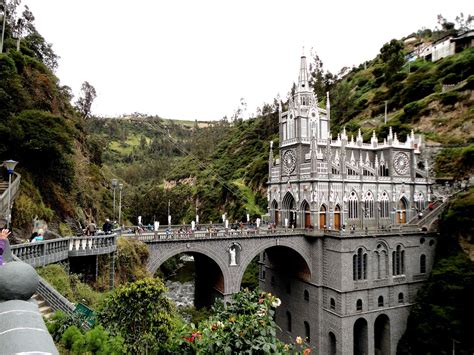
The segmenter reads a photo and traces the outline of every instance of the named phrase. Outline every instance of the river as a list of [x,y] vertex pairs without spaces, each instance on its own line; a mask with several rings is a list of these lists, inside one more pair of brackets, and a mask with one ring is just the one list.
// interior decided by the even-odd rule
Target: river
[[169,290],[167,294],[168,297],[175,302],[178,308],[190,307],[194,306],[194,285],[195,271],[194,258],[189,255],[184,255],[180,256],[181,266],[176,272],[165,279],[165,285]]

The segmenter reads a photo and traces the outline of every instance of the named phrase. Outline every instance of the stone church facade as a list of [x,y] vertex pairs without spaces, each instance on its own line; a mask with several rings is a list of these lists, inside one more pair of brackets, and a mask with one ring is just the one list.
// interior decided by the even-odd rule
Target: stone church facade
[[[297,89],[288,106],[288,110],[279,114],[280,135],[278,156],[274,157],[273,147],[270,148],[268,193],[270,221],[281,227],[306,228],[308,245],[311,255],[311,265],[306,265],[294,252],[284,253],[269,249],[260,256],[260,287],[282,298],[282,306],[278,308],[276,318],[281,328],[283,338],[302,336],[321,354],[395,354],[398,341],[403,334],[410,308],[415,301],[417,291],[428,276],[433,262],[436,239],[435,234],[402,227],[426,208],[430,197],[431,185],[427,164],[422,160],[423,139],[412,132],[403,143],[391,129],[382,142],[373,134],[369,142],[364,142],[360,132],[356,138],[348,136],[344,130],[333,140],[330,133],[330,111],[329,96],[325,108],[320,108],[309,84],[306,59],[302,57]],[[311,231],[321,230],[325,233],[315,233],[311,238]]]

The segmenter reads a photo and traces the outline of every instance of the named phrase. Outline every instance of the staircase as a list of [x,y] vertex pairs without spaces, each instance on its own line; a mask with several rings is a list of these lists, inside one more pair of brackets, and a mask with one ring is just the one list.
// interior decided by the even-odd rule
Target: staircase
[[14,172],[12,175],[11,190],[10,195],[8,191],[9,183],[1,178],[0,179],[0,218],[7,218],[8,210],[8,201],[11,197],[11,204],[12,204],[18,192],[21,178],[20,174]]
[[39,310],[39,311],[43,318],[48,319],[54,314],[54,312],[52,308],[48,305],[42,296],[37,293],[32,296],[32,298],[36,300]]

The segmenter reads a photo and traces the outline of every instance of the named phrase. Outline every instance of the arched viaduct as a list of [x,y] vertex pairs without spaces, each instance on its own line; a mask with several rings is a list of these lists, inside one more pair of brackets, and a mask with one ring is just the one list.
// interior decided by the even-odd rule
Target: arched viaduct
[[[311,247],[310,249],[311,240],[302,234],[278,235],[270,235],[210,237],[200,238],[145,240],[150,250],[150,255],[147,267],[150,272],[154,274],[165,261],[174,256],[183,253],[192,254],[199,258],[208,259],[207,265],[213,265],[214,270],[206,268],[204,278],[214,278],[214,289],[220,293],[226,299],[233,294],[239,291],[243,275],[252,260],[262,252],[266,250],[285,250],[285,252],[274,253],[274,261],[277,267],[292,269],[301,278],[310,279],[312,267]],[[231,249],[235,251],[234,261],[232,260]],[[198,282],[199,274],[195,280]]]

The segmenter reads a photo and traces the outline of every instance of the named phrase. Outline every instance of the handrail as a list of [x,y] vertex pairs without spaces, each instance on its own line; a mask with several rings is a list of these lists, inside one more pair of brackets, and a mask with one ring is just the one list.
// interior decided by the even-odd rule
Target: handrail
[[11,198],[12,202],[15,198],[18,192],[21,179],[21,175],[15,172],[13,172],[13,176],[16,176],[12,180],[11,186],[4,190],[2,194],[0,196],[0,215],[1,215],[5,216],[8,210],[8,203],[9,203],[8,199],[9,193],[8,195],[9,188],[11,191]]

